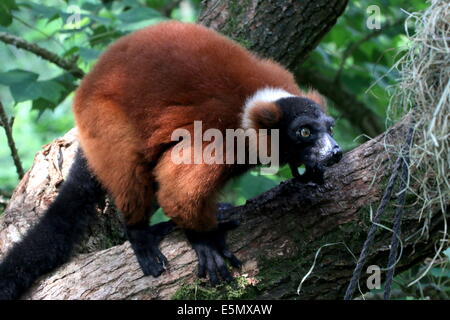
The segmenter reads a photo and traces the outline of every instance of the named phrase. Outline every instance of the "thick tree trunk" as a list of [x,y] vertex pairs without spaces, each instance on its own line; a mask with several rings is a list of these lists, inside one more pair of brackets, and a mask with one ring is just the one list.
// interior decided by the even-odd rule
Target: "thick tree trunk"
[[[230,210],[229,215],[242,219],[242,225],[229,235],[230,247],[245,264],[238,273],[238,286],[225,286],[214,290],[197,283],[195,273],[197,260],[181,232],[175,231],[162,242],[162,250],[169,260],[169,270],[158,278],[144,277],[128,243],[124,241],[123,231],[114,208],[107,202],[98,209],[98,220],[90,230],[71,261],[38,282],[25,298],[30,299],[155,299],[188,298],[295,298],[298,284],[313,262],[316,251],[325,243],[344,242],[357,256],[364,240],[369,223],[369,207],[377,205],[390,169],[389,155],[385,150],[384,143],[397,144],[402,142],[408,125],[406,119],[387,133],[346,154],[340,163],[326,172],[327,187],[300,184],[290,180],[239,207]],[[219,29],[263,55],[271,56],[287,65],[298,64],[332,25],[345,7],[346,1],[313,0],[309,1],[211,1],[205,1],[205,9],[201,18],[204,24]],[[12,242],[17,241],[40,216],[55,197],[72,161],[77,144],[75,130],[42,149],[37,155],[33,166],[18,186],[5,213],[0,219],[0,253],[2,256]],[[354,267],[354,259],[342,244],[322,249],[313,274],[304,283],[300,297],[305,299],[318,298],[341,298]],[[407,268],[433,252],[435,238],[414,237],[421,226],[416,218],[414,206],[408,206],[404,224],[404,253],[397,270]],[[390,233],[382,232],[377,237],[368,264],[386,265]],[[428,233],[436,237],[442,221],[437,213]]]
[[248,48],[264,57],[271,58],[289,67],[296,66],[304,60],[310,51],[316,47],[320,40],[335,24],[337,19],[343,12],[347,4],[348,0],[313,0],[307,1],[287,0],[204,0],[202,13],[199,18],[201,23],[222,33],[232,38]]

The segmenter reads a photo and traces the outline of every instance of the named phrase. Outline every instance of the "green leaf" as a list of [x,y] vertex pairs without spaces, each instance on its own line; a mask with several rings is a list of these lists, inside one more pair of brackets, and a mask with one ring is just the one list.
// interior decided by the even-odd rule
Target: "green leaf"
[[448,248],[444,251],[443,252],[447,257],[450,261],[450,247]]
[[79,48],[80,49],[78,46],[75,46],[71,48],[64,52],[63,57],[66,57],[74,55],[79,52]]
[[435,276],[433,277],[439,277],[437,278],[443,277],[450,278],[450,270],[449,270],[442,268],[432,268],[430,271],[431,275]]
[[55,17],[57,17],[61,16],[62,12],[58,9],[54,7],[51,7],[32,2],[27,2],[22,4],[25,6],[31,9],[33,13],[39,17],[50,19],[55,19]]
[[81,5],[81,9],[88,11],[93,12],[97,11],[103,8],[103,5],[101,3],[93,4],[95,3],[85,2]]
[[93,47],[97,45],[106,45],[113,41],[115,39],[122,35],[118,30],[110,28],[108,28],[102,25],[92,30],[93,31],[93,35],[89,37],[89,43],[91,47]]
[[77,86],[76,81],[77,83],[77,78],[76,78],[71,74],[67,72],[66,72],[50,80],[53,80],[57,82],[63,86],[67,91],[73,91]]
[[48,109],[54,110],[53,109],[58,105],[56,104],[43,98],[39,98],[35,100],[34,99],[32,105],[32,109],[41,111],[39,117],[42,113],[42,112]]
[[166,216],[162,208],[159,208],[152,216],[150,222],[151,220],[151,225],[152,225],[170,220],[170,218]]
[[4,8],[0,6],[0,25],[5,26],[9,26],[12,22],[12,17],[9,11],[5,10]]
[[[76,83],[77,79],[69,73],[63,73],[61,75],[46,81],[56,83],[55,87],[53,88],[52,92],[45,97],[41,97],[33,100],[32,108],[40,111],[40,114],[47,109],[51,109],[52,110],[58,106],[76,87]],[[59,84],[62,87],[58,87]],[[59,90],[59,95],[57,94]]]
[[55,103],[58,102],[62,92],[64,91],[64,87],[56,81],[52,80],[47,80],[43,81],[33,81],[16,84],[10,86],[11,93],[16,103],[30,100],[34,100],[39,98],[43,98],[50,101]]
[[129,7],[134,8],[139,7],[137,8],[142,8],[142,4],[138,3],[141,1],[131,0],[122,0],[121,3],[123,6],[124,7]]
[[31,72],[23,70],[18,69],[14,69],[3,73],[0,73],[0,84],[7,85],[5,86],[10,86],[16,84],[22,84],[20,83],[35,81],[39,77],[38,74]]
[[3,5],[10,10],[18,10],[19,8],[15,0],[2,0],[1,3]]
[[11,12],[12,10],[16,10],[18,9],[17,5],[14,0],[2,0],[0,3],[0,25],[5,26],[9,26],[12,22],[12,16]]
[[153,18],[148,20],[144,20],[139,22],[129,23],[124,23],[120,25],[119,25],[117,29],[125,33],[129,33],[146,27],[152,25],[168,20],[166,17],[160,16],[161,17]]
[[[80,12],[79,16],[80,20],[87,18],[93,21],[103,24],[110,24],[112,23],[111,19],[97,16],[96,15],[88,14],[81,14]],[[75,14],[75,13],[60,12],[60,15],[63,20],[67,22],[69,18]]]
[[132,23],[159,17],[161,17],[161,13],[156,10],[149,8],[144,7],[142,8],[133,8],[122,13],[118,15],[118,18],[123,22],[128,23]]
[[96,60],[99,56],[101,53],[101,51],[89,48],[80,47],[79,50],[79,54],[81,58],[87,61],[94,60]]
[[54,80],[48,80],[44,81],[36,82],[42,91],[41,97],[53,102],[58,103],[60,100],[61,95],[65,90],[64,86]]
[[278,185],[279,183],[265,176],[261,175],[255,175],[254,173],[250,173],[246,174],[239,178],[240,195],[248,199],[250,199]]
[[19,69],[15,69],[4,73],[0,73],[0,83],[9,87],[12,95],[16,103],[30,100],[45,99],[46,101],[41,101],[33,102],[33,105],[38,104],[40,108],[45,103],[51,102],[54,105],[60,102],[62,96],[64,91],[73,90],[73,87],[69,85],[70,80],[68,78],[58,77],[53,79],[41,81],[37,81],[38,77],[38,74]]
[[329,40],[339,47],[345,44],[348,40],[348,31],[343,27],[338,25],[333,28],[330,33],[326,36],[326,40]]
[[99,23],[106,24],[112,24],[112,19],[104,17],[102,17],[95,15],[90,14],[84,15],[83,13],[82,17],[87,17],[92,20]]

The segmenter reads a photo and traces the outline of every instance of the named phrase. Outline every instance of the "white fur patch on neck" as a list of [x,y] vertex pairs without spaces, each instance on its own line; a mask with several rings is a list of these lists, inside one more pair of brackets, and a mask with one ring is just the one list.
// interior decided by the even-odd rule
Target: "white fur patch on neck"
[[242,121],[241,119],[242,128],[247,129],[251,127],[251,122],[249,116],[251,109],[259,102],[274,102],[280,99],[295,96],[282,89],[278,88],[269,87],[265,87],[257,90],[254,94],[247,99],[244,105],[242,112]]

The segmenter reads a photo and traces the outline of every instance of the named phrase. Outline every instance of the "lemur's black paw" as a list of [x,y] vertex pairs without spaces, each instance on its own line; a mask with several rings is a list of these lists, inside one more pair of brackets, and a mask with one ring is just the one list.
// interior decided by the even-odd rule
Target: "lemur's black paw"
[[142,271],[146,276],[150,275],[157,277],[163,273],[168,262],[166,257],[161,252],[159,249],[159,245],[164,236],[171,232],[175,225],[172,221],[168,221],[154,225],[150,227],[146,226],[144,227],[127,227],[127,235],[137,259]]
[[145,276],[152,275],[153,277],[157,277],[161,275],[165,270],[166,266],[168,263],[167,259],[161,252],[157,246],[151,246],[144,249],[138,250],[134,250],[137,259],[141,268],[141,269]]
[[196,253],[199,261],[198,274],[199,277],[204,278],[208,274],[212,285],[218,285],[221,281],[221,279],[225,281],[232,281],[233,279],[228,269],[225,261],[227,260],[234,267],[239,268],[242,264],[239,259],[237,259],[235,255],[229,251],[226,245],[226,233],[230,230],[235,228],[240,224],[236,221],[228,221],[230,222],[219,223],[217,228],[214,230],[206,232],[198,232],[191,230],[185,230],[188,239]]

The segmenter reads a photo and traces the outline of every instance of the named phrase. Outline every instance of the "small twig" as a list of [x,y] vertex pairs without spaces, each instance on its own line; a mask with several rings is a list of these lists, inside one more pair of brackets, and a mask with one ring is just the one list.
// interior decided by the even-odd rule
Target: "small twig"
[[4,128],[8,143],[11,153],[16,169],[18,175],[20,180],[24,176],[24,172],[20,158],[18,154],[17,148],[16,148],[12,133],[12,125],[14,120],[8,120],[5,109],[4,109],[3,105],[0,100],[0,123],[3,128]]
[[31,52],[40,57],[48,61],[53,63],[63,69],[68,71],[76,77],[81,79],[84,75],[84,72],[72,61],[68,61],[49,51],[35,44],[29,42],[23,39],[8,33],[4,32],[0,32],[0,41],[14,46],[21,49]]

